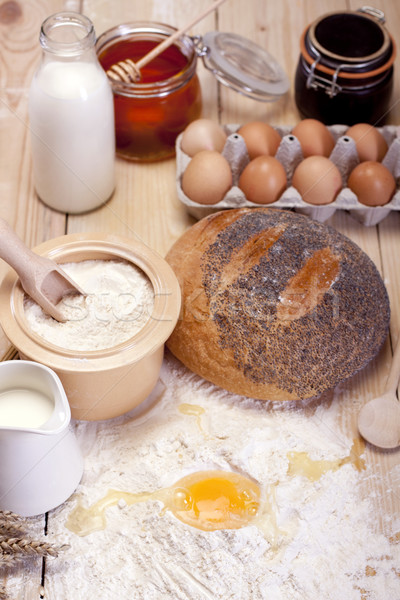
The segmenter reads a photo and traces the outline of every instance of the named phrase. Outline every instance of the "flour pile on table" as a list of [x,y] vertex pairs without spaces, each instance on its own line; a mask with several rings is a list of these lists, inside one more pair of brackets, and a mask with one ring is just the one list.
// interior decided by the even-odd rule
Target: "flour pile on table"
[[[353,441],[339,433],[340,397],[318,402],[275,404],[240,398],[220,390],[185,369],[168,353],[162,369],[160,382],[147,405],[113,421],[75,423],[75,429],[85,457],[85,473],[77,492],[69,501],[49,516],[48,533],[50,539],[70,544],[62,559],[47,562],[45,587],[48,597],[82,600],[95,597],[105,600],[302,600],[398,600],[400,596],[400,547],[375,530],[375,521],[371,500],[361,500],[360,481],[374,475],[367,470],[357,470],[355,460],[341,460],[351,456]],[[205,532],[180,522],[155,499],[129,505],[122,500],[104,511],[104,527],[85,536],[77,535],[65,527],[78,502],[88,507],[106,496],[109,489],[134,493],[149,492],[172,485],[185,474],[206,469],[234,470],[254,479],[262,488],[265,507],[262,523],[256,522],[241,529]],[[337,461],[337,469],[329,469],[315,480],[289,471],[289,453],[306,453],[311,461]],[[400,523],[390,523],[392,536],[399,531]]]

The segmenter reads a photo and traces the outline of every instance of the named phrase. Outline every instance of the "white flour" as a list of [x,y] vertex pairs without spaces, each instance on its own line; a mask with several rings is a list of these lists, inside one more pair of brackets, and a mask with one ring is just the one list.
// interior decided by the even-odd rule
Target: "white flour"
[[[49,515],[48,532],[50,541],[70,544],[62,559],[48,560],[46,567],[45,598],[69,600],[96,598],[113,600],[400,600],[400,547],[387,539],[400,530],[400,522],[386,522],[387,536],[377,532],[372,499],[361,499],[360,482],[374,477],[370,467],[360,473],[351,463],[329,471],[315,482],[298,475],[288,475],[288,451],[305,451],[314,460],[338,460],[349,455],[353,440],[339,433],[343,404],[339,389],[334,397],[316,402],[279,404],[254,401],[223,392],[190,373],[167,353],[161,373],[161,381],[146,406],[114,420],[94,423],[76,422],[74,427],[85,458],[85,473],[76,494]],[[256,480],[263,490],[266,512],[261,522],[241,529],[204,532],[181,523],[169,512],[162,514],[161,502],[151,500],[128,506],[124,501],[106,509],[106,527],[82,538],[68,530],[66,524],[78,501],[88,507],[105,496],[110,488],[130,492],[152,491],[172,485],[187,473],[205,469],[236,470]],[[389,485],[398,486],[400,472],[397,468]],[[181,409],[189,404],[193,407],[193,415]]]
[[24,304],[26,318],[32,330],[46,340],[64,349],[88,351],[110,348],[127,340],[140,330],[151,315],[154,301],[154,291],[148,278],[140,269],[130,263],[116,260],[88,260],[79,262],[63,264],[63,268],[87,295],[66,297],[59,305],[68,321],[61,323],[56,321],[44,313],[36,303],[27,297]]

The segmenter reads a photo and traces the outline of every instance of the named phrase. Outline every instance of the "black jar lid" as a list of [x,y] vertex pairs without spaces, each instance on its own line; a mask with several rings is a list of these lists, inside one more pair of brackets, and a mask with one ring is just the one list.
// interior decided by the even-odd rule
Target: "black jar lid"
[[260,46],[243,37],[233,33],[213,32],[208,32],[202,38],[198,38],[197,43],[198,52],[201,57],[206,68],[210,70],[221,83],[248,97],[261,101],[275,101],[288,91],[290,86],[288,78],[282,68],[273,56]]
[[384,20],[383,13],[376,11],[371,12],[366,8],[358,11],[345,11],[330,13],[322,16],[312,23],[305,31],[300,43],[303,57],[309,64],[313,64],[316,70],[322,71],[328,74],[348,78],[364,78],[376,75],[390,68],[394,61],[396,52],[394,41],[384,26]]

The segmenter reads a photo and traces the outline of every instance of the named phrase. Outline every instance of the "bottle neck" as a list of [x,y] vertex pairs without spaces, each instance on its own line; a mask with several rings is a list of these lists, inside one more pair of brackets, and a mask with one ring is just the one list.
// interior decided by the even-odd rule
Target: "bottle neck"
[[64,57],[69,58],[80,57],[84,54],[95,54],[94,49],[96,38],[93,24],[87,17],[78,13],[70,12],[61,12],[47,18],[43,23],[40,32],[39,40],[42,48],[46,54],[50,54],[56,57]]

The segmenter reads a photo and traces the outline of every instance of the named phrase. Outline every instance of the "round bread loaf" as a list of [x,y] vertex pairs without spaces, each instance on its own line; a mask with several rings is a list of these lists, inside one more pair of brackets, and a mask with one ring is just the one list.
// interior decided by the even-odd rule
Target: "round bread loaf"
[[332,228],[292,212],[268,208],[245,208],[218,212],[197,222],[173,245],[166,258],[178,277],[182,292],[182,310],[180,319],[167,344],[172,353],[190,370],[228,391],[258,399],[279,401],[304,399],[317,396],[359,371],[378,353],[388,333],[390,313],[388,296],[382,280],[373,262],[357,245]]

